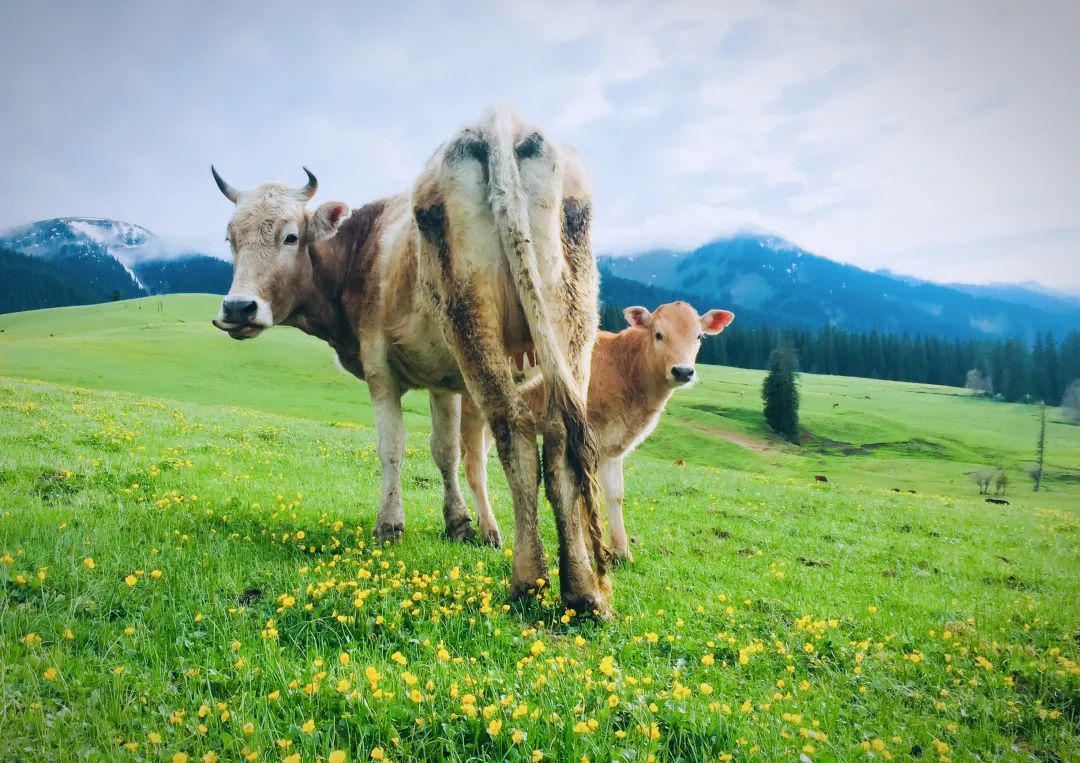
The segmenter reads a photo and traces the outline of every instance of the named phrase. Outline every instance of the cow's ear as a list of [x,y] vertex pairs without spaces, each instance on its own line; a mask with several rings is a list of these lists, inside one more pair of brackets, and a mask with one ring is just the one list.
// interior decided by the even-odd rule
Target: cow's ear
[[700,319],[703,333],[708,334],[716,334],[722,332],[724,328],[732,322],[735,316],[732,312],[720,309],[713,309],[702,315]]
[[640,306],[633,306],[624,309],[624,316],[630,326],[637,327],[648,328],[652,320],[652,316],[649,310]]
[[310,225],[312,242],[318,243],[328,240],[336,234],[341,224],[347,217],[349,213],[349,208],[346,204],[339,202],[327,202],[318,207],[311,219]]

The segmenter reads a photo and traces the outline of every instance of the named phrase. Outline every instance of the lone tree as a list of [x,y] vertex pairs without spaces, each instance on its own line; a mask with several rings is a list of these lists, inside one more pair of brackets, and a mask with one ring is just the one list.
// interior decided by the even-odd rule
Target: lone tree
[[783,340],[771,353],[769,363],[769,371],[762,385],[762,396],[764,403],[764,416],[770,428],[791,442],[797,444],[799,440],[799,423],[798,414],[799,398],[796,380],[796,359],[793,347]]
[[1061,406],[1065,413],[1075,422],[1080,422],[1080,379],[1074,379],[1067,388],[1062,399]]
[[1036,455],[1037,462],[1034,477],[1034,492],[1040,491],[1042,481],[1044,474],[1045,450],[1046,420],[1046,404],[1039,402],[1040,424]]
[[985,376],[977,369],[972,369],[967,372],[965,382],[965,388],[972,391],[976,395],[992,396],[993,392],[993,387],[992,382],[989,376]]

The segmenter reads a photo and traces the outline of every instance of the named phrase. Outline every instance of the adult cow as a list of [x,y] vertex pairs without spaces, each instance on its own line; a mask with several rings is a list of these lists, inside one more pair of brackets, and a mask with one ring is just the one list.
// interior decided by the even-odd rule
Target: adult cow
[[[451,539],[470,539],[474,534],[458,482],[460,393],[467,390],[491,425],[512,495],[516,530],[511,594],[524,595],[547,583],[548,572],[538,530],[537,491],[541,469],[535,436],[543,435],[543,481],[557,521],[562,602],[570,609],[606,613],[609,605],[600,526],[594,495],[596,447],[586,421],[585,404],[597,318],[598,276],[589,241],[591,201],[580,159],[574,150],[554,145],[507,106],[498,106],[437,150],[410,192],[376,201],[350,213],[346,204],[329,201],[310,213],[305,208],[318,186],[312,174],[302,189],[269,183],[239,192],[212,170],[220,191],[237,205],[227,229],[235,265],[233,283],[213,324],[236,339],[247,339],[277,324],[291,325],[330,343],[345,370],[368,382],[375,410],[383,488],[374,532],[378,540],[400,540],[405,524],[400,481],[405,439],[400,398],[410,388],[429,389],[432,420],[431,451],[443,477],[446,532]],[[515,386],[511,358],[535,354],[551,394],[545,413],[536,418]]]

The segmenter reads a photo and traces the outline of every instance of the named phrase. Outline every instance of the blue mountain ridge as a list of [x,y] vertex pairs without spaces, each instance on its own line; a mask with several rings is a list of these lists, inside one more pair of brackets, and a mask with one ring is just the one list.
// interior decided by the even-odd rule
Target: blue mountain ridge
[[601,274],[652,285],[669,293],[682,294],[702,310],[717,307],[746,312],[774,325],[831,325],[844,330],[974,337],[1016,336],[1029,341],[1036,332],[1052,331],[1059,336],[1080,325],[1080,302],[1074,305],[1066,298],[1038,298],[1033,290],[1019,286],[994,288],[962,285],[942,285],[881,272],[872,272],[815,255],[776,235],[756,233],[742,233],[714,240],[690,251],[656,250],[634,255],[599,257]]

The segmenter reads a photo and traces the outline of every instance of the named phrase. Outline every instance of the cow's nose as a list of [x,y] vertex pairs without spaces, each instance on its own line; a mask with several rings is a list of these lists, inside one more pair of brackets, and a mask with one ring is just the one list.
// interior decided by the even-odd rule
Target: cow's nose
[[694,367],[689,365],[676,365],[672,367],[671,372],[673,379],[680,382],[688,382],[693,378],[695,371]]
[[255,300],[247,297],[228,297],[223,300],[222,307],[222,315],[225,322],[232,324],[247,324],[257,311],[257,304]]

